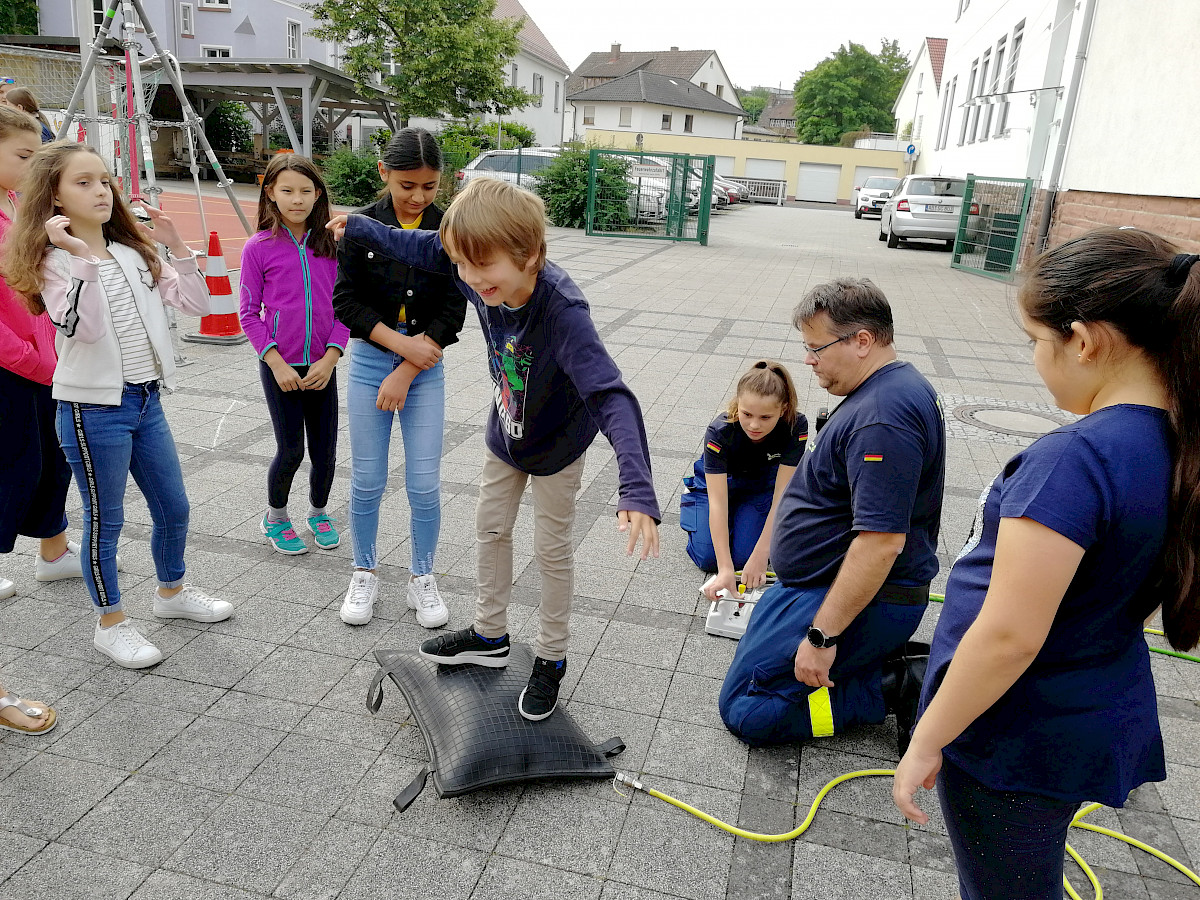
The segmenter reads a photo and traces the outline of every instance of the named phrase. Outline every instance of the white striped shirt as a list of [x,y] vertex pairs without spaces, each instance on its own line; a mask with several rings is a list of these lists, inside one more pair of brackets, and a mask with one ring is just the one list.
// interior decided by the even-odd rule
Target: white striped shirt
[[144,324],[135,302],[133,291],[116,259],[100,261],[99,269],[101,282],[108,300],[112,319],[122,358],[123,382],[135,384],[156,381],[161,377],[160,368]]

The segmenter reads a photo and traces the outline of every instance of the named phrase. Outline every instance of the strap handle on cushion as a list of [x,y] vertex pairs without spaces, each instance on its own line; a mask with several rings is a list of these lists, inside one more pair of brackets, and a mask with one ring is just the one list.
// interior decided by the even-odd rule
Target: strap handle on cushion
[[377,713],[381,707],[383,699],[382,683],[388,672],[381,666],[375,675],[369,688],[366,700],[366,705],[369,711],[373,714]]
[[620,737],[613,737],[606,741],[596,745],[595,749],[607,758],[613,758],[626,750],[626,745]]
[[393,804],[397,811],[404,812],[416,799],[425,787],[429,773],[428,767],[423,767],[410,784],[394,798]]

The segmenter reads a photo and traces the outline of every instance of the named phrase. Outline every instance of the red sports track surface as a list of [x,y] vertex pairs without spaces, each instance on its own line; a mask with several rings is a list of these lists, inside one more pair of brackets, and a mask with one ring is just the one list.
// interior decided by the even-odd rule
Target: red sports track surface
[[[242,248],[247,238],[243,227],[229,200],[223,196],[203,196],[204,212],[208,231],[216,231],[219,236],[223,253],[229,268],[238,268]],[[208,251],[208,234],[202,227],[196,194],[172,190],[164,190],[160,196],[160,207],[174,222],[188,246],[203,253]],[[241,206],[252,228],[255,222],[257,205],[255,201],[242,199]]]

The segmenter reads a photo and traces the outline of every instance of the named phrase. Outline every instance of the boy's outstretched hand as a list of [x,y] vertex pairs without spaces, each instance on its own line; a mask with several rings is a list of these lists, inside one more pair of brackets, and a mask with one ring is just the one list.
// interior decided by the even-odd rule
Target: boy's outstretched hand
[[618,514],[619,526],[617,530],[630,533],[626,549],[627,555],[632,555],[640,538],[642,543],[641,559],[659,558],[659,542],[657,524],[652,517],[641,512],[621,510]]
[[325,228],[331,232],[335,241],[340,241],[344,233],[348,219],[348,214],[340,214],[330,219]]

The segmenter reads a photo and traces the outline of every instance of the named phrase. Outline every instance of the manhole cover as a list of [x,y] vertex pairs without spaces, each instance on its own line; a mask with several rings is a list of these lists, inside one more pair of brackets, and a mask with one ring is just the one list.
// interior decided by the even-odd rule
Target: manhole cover
[[957,407],[953,411],[954,417],[963,422],[988,431],[1013,436],[1034,438],[1039,437],[1067,423],[1041,412],[996,406],[966,405]]

